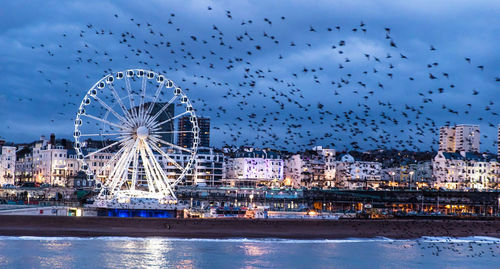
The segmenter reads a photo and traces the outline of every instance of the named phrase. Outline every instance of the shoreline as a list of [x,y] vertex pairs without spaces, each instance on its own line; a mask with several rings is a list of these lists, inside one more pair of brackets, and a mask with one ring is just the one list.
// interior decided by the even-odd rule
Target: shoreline
[[151,237],[217,239],[242,238],[254,239],[259,238],[294,239],[333,239],[366,238],[415,239],[427,236],[436,237],[459,237],[482,236],[500,238],[500,220],[476,220],[406,219],[364,220],[357,219],[351,220],[327,220],[253,219],[176,219],[85,217],[25,216],[1,215],[0,220],[0,236],[72,237]]

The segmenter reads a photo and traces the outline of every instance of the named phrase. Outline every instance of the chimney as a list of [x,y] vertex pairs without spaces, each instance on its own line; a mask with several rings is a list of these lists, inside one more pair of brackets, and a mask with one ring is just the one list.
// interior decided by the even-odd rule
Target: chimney
[[54,146],[55,146],[56,141],[55,136],[55,135],[53,132],[50,136],[50,142],[49,143]]

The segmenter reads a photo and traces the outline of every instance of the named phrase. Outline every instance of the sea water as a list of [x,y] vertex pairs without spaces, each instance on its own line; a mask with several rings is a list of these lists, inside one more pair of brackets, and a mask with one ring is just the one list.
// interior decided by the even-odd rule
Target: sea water
[[310,269],[321,268],[500,268],[500,239],[488,237],[451,238],[443,237],[425,237],[414,240],[394,240],[386,238],[365,239],[321,240],[253,239],[188,239],[154,238],[102,237],[93,238],[43,237],[0,237],[0,268],[306,268]]

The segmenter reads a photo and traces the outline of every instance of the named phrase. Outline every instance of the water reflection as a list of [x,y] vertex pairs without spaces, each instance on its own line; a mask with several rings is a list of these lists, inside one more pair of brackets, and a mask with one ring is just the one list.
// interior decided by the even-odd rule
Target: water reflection
[[166,267],[164,266],[170,267],[171,261],[167,258],[172,250],[172,242],[167,241],[163,239],[150,239],[146,241],[143,251],[143,257],[144,261],[148,266],[159,267]]
[[244,244],[241,248],[245,251],[245,255],[250,256],[260,256],[265,255],[270,253],[270,249],[267,246],[263,245],[259,245],[255,243],[246,243],[248,244]]
[[492,268],[496,267],[500,253],[500,241],[485,242],[429,242],[425,240],[414,240],[389,242],[364,240],[335,242],[329,241],[300,242],[294,241],[281,242],[277,241],[212,240],[192,240],[149,238],[137,239],[128,238],[66,239],[53,240],[29,239],[9,240],[0,238],[0,268],[176,268],[180,269],[203,268],[351,268],[416,268],[477,267]]

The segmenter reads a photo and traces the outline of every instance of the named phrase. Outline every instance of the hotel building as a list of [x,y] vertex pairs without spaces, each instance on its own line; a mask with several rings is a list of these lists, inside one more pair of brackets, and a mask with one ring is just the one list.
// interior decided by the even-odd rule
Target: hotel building
[[480,130],[478,125],[472,125],[460,124],[462,125],[450,126],[445,126],[440,128],[440,136],[439,151],[450,152],[464,151],[467,152],[480,152]]

